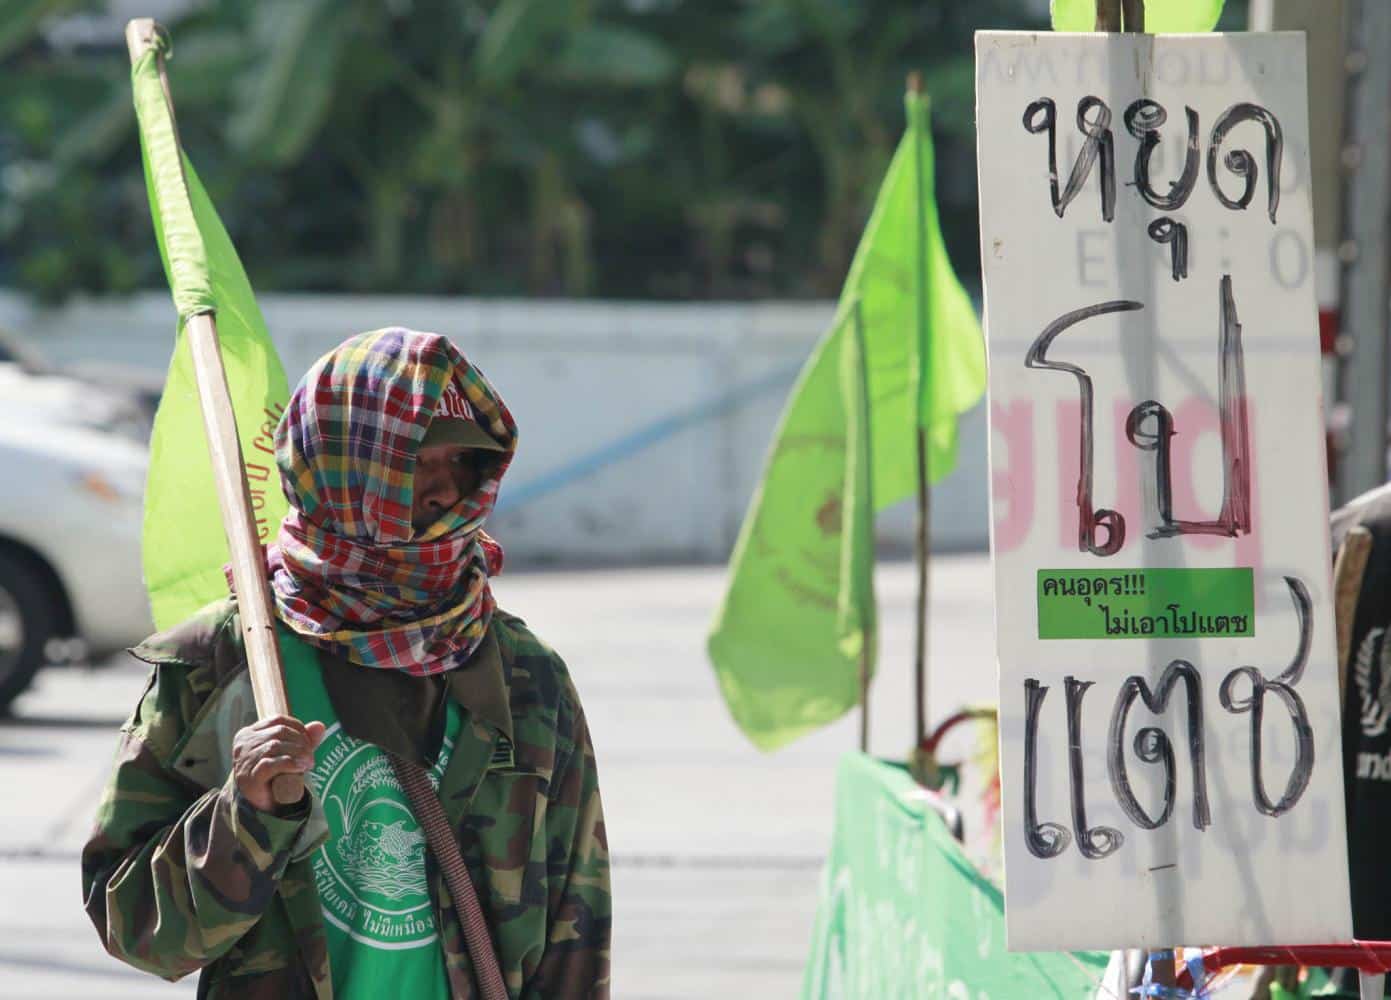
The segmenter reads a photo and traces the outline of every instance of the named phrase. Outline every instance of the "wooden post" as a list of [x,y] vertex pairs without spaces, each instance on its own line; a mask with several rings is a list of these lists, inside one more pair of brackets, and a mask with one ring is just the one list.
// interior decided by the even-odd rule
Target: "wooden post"
[[[1108,32],[1145,33],[1144,0],[1096,0],[1096,32]],[[1165,956],[1151,955],[1153,983],[1164,987],[1175,987],[1177,982],[1175,958],[1172,951]]]
[[[257,534],[232,402],[219,347],[214,313],[196,314],[186,320],[184,334],[189,341],[219,503],[230,552],[234,586],[236,590],[250,681],[259,718],[291,715],[280,659],[264,558]],[[136,19],[127,23],[126,38],[132,64],[156,45],[159,28],[152,19]],[[271,784],[275,802],[286,806],[299,801],[304,793],[303,778],[297,774],[281,774]],[[158,55],[160,76],[173,122],[173,105],[162,56]]]
[[1122,28],[1120,0],[1096,0],[1096,7],[1095,32],[1119,32]]
[[916,625],[915,636],[915,747],[922,747],[927,737],[928,660],[928,613],[930,593],[930,486],[928,481],[926,435],[924,430],[920,425],[916,430],[917,495],[917,515],[915,549],[917,572]]
[[1128,33],[1145,33],[1145,13],[1144,0],[1122,0],[1123,30]]
[[[861,753],[868,754],[870,746],[870,713],[871,657],[876,644],[877,615],[873,630],[864,630],[858,664],[858,674],[860,709],[859,749]],[[860,360],[860,369],[856,376],[860,384],[858,412],[857,416],[865,425],[864,433],[867,439],[869,432],[869,410],[867,376],[867,360],[861,303],[857,296],[852,307],[853,325],[851,333],[857,341],[857,354]],[[872,531],[869,557],[872,575],[874,557]]]
[[858,664],[859,674],[860,708],[859,748],[862,753],[869,753],[869,673],[868,652],[867,648],[861,651]]
[[[915,613],[914,701],[915,710],[914,751],[922,747],[927,737],[929,568],[930,544],[930,493],[926,431],[921,425],[919,400],[913,400],[916,458],[916,481],[917,509],[915,551],[917,586]],[[927,353],[929,346],[930,331],[926,330],[927,260],[924,224],[919,211],[915,268],[915,306],[917,318],[914,334],[918,339],[918,352]],[[920,206],[922,193],[926,186],[921,159],[921,143],[915,145],[915,180]],[[915,71],[908,75],[907,88],[914,96],[923,94],[922,74]],[[920,378],[930,378],[930,360],[919,360]]]

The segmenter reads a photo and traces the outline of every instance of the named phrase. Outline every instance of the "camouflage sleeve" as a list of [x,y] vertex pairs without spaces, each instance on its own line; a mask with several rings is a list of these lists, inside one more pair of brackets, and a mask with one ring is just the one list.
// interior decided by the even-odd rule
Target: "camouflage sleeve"
[[82,853],[84,905],[109,953],[137,968],[173,980],[205,966],[227,951],[255,924],[272,899],[308,810],[306,806],[283,816],[260,812],[239,794],[231,777],[219,788],[203,791],[167,767],[164,749],[175,745],[179,726],[176,707],[180,702],[178,669],[156,668],[148,693],[122,731],[113,772],[99,806],[95,828]]
[[568,691],[571,712],[562,714],[562,739],[573,742],[573,750],[552,779],[547,819],[549,897],[546,947],[536,971],[523,995],[541,997],[607,998],[610,994],[611,899],[608,846],[599,791],[594,751],[585,719],[572,686]]

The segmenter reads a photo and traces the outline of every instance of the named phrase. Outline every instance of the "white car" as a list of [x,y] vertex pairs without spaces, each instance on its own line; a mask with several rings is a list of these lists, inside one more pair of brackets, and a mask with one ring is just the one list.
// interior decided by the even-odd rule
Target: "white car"
[[54,658],[78,659],[101,656],[138,641],[153,630],[141,570],[140,540],[144,483],[148,459],[148,415],[131,396],[39,367],[8,352],[0,341],[0,714],[29,683],[40,666]]

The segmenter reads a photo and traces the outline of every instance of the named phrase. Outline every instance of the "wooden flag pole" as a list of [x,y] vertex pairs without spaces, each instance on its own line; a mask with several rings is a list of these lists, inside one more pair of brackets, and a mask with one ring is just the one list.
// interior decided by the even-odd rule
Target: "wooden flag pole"
[[[184,334],[189,342],[222,519],[230,551],[233,582],[237,596],[249,675],[259,718],[291,715],[277,641],[265,564],[255,525],[233,407],[220,351],[214,313],[195,314],[186,321]],[[132,64],[157,45],[158,25],[150,18],[129,21],[125,34]],[[279,805],[298,803],[304,793],[303,778],[296,774],[281,774],[272,781],[272,796]],[[160,75],[173,122],[173,106],[162,55],[157,55]]]
[[1096,0],[1096,7],[1095,32],[1120,32],[1122,27],[1121,14],[1121,0]]
[[[1096,32],[1119,33],[1145,33],[1144,0],[1096,0],[1096,15],[1095,28]],[[1153,953],[1150,957],[1152,981],[1157,986],[1171,988],[1176,987],[1177,975],[1175,953],[1171,950],[1166,953]]]
[[[917,583],[915,615],[914,700],[915,706],[914,752],[923,749],[927,737],[929,569],[930,545],[930,492],[926,432],[921,420],[921,384],[919,398],[913,401],[916,459],[916,490],[917,506],[915,552]],[[914,334],[918,339],[918,351],[928,350],[928,334],[924,327],[925,306],[922,300],[926,295],[926,237],[923,231],[922,207],[919,201],[917,225],[918,229],[915,268],[917,323]],[[921,143],[916,143],[914,149],[917,192],[920,199],[925,187],[921,157]],[[921,72],[913,71],[907,77],[907,90],[914,95],[922,95],[924,87]],[[930,378],[929,366],[919,363],[924,378]]]
[[[860,703],[859,751],[868,755],[870,744],[870,709],[871,659],[876,645],[877,615],[873,628],[864,630],[858,662],[858,676]],[[860,403],[858,417],[866,422],[863,434],[869,437],[867,391],[865,383],[865,372],[867,367],[861,301],[857,296],[853,304],[853,323],[852,334],[857,340],[857,353],[860,363],[857,375],[861,388],[859,395]],[[869,555],[872,575],[874,559],[872,531]],[[873,518],[872,508],[869,516]]]
[[1145,33],[1145,11],[1144,0],[1121,0],[1122,12],[1124,23],[1123,27],[1126,33]]
[[[1145,33],[1144,0],[1097,0],[1096,31],[1105,32]],[[1175,953],[1171,950],[1166,953],[1153,953],[1150,958],[1153,984],[1163,987],[1175,988],[1177,980]]]

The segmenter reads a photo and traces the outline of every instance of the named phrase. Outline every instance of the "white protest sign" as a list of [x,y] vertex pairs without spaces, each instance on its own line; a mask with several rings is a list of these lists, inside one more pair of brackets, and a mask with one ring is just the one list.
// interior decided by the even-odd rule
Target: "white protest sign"
[[987,34],[977,34],[978,139],[982,248],[990,376],[991,456],[1009,945],[1017,949],[1328,943],[1351,938],[1313,259],[1304,40],[1301,34],[1176,36]]

